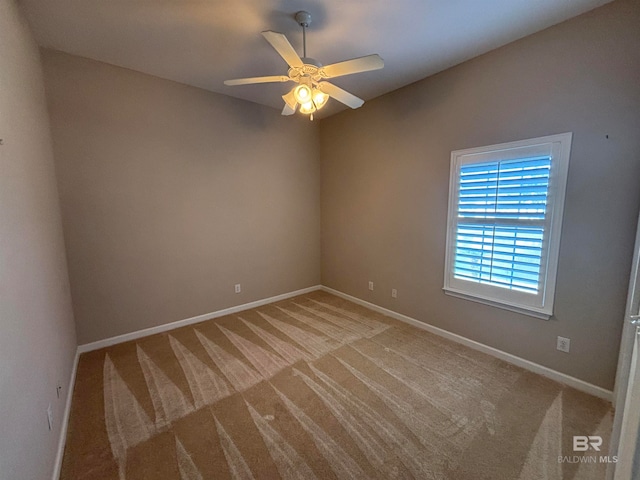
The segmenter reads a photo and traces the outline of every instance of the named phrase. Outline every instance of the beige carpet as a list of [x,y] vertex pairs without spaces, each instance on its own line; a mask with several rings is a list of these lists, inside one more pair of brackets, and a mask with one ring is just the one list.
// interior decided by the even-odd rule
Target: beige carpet
[[481,480],[604,479],[605,463],[559,463],[558,456],[581,456],[572,450],[572,435],[602,435],[602,455],[608,451],[611,417],[610,404],[534,374],[401,323],[322,291],[82,355],[79,362],[62,473],[62,479],[332,479],[371,478]]

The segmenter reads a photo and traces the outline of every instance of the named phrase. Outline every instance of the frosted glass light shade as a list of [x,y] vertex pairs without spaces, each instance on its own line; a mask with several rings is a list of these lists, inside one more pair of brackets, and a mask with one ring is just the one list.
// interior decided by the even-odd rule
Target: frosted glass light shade
[[306,85],[298,85],[294,90],[294,94],[296,101],[302,105],[311,101],[312,97],[312,92],[310,87]]
[[298,104],[297,103],[294,93],[294,91],[293,90],[282,96],[282,97],[287,105],[288,105],[290,109],[294,110],[296,109]]
[[308,101],[308,102],[301,104],[299,111],[304,114],[310,114],[316,111],[316,107],[312,101]]
[[321,91],[317,89],[313,89],[313,102],[315,105],[317,109],[319,109],[323,107],[326,103],[329,97],[328,95]]

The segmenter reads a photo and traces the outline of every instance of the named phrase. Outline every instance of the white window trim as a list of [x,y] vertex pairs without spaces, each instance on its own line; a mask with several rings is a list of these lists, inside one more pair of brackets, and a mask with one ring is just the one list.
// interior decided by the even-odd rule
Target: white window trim
[[[553,314],[553,310],[563,214],[572,137],[572,132],[470,149],[452,151],[451,158],[448,215],[445,260],[444,285],[443,290],[449,295],[548,320]],[[547,151],[552,157],[549,193],[551,207],[545,217],[545,236],[548,236],[546,261],[541,267],[542,284],[543,290],[538,296],[529,296],[536,302],[518,301],[521,299],[504,298],[517,296],[510,290],[505,290],[498,287],[455,279],[453,275],[455,256],[459,178],[461,165],[472,163],[515,158],[512,152],[516,149],[527,154]],[[465,289],[465,283],[470,287]]]

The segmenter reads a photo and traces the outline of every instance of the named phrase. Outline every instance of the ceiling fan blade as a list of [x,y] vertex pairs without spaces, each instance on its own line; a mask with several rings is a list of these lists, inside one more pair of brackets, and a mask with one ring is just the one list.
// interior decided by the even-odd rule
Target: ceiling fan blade
[[363,105],[364,101],[358,97],[329,82],[322,82],[318,84],[320,90],[329,95],[329,96],[353,109],[358,108]]
[[373,55],[364,56],[325,66],[320,69],[320,74],[325,78],[331,78],[363,72],[380,69],[384,67],[384,61],[378,54],[371,54]]
[[225,85],[230,86],[252,84],[263,83],[282,82],[286,82],[292,80],[287,76],[282,76],[271,76],[255,77],[226,80],[224,82]]
[[287,63],[291,67],[301,68],[304,64],[284,34],[272,31],[263,31],[262,34],[265,38]]
[[294,107],[293,109],[289,104],[285,103],[284,107],[282,111],[282,115],[286,116],[293,115],[295,112],[296,111]]

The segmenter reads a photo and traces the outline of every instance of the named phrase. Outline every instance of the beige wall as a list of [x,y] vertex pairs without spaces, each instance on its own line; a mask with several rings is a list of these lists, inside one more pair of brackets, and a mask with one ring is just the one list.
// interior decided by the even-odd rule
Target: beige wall
[[[67,253],[79,344],[147,328],[319,284],[320,278],[320,197],[318,127],[303,119],[282,118],[276,110],[79,57],[43,50],[42,54],[58,176]],[[242,294],[234,294],[235,283],[242,283]]]
[[[447,330],[609,389],[613,385],[640,195],[640,10],[638,1],[618,1],[521,40],[368,103],[362,109],[326,119],[321,122],[323,284]],[[450,154],[454,150],[570,131],[574,133],[560,255],[554,318],[548,322],[444,295],[442,291]],[[571,354],[555,350],[556,335],[571,337]],[[398,300],[390,298],[391,288],[398,288]],[[367,281],[375,281],[375,291],[368,292]]]
[[[51,144],[38,49],[13,0],[0,0],[0,137],[4,141],[0,148],[0,477],[4,479],[48,479],[53,469],[76,344]],[[46,413],[49,402],[52,408],[54,428],[49,432]],[[62,386],[61,397],[57,399],[56,388]]]

